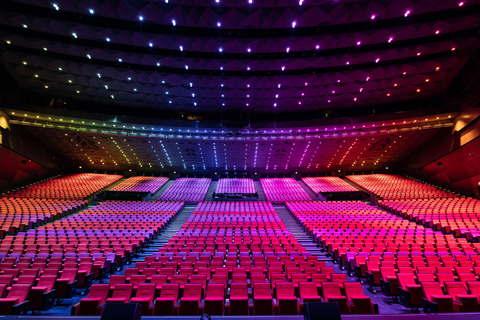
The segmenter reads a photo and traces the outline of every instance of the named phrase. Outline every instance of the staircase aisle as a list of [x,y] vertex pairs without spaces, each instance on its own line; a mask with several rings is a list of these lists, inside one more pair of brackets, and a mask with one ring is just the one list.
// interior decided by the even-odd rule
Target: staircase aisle
[[145,256],[149,256],[153,253],[158,251],[159,248],[163,247],[173,235],[177,234],[176,233],[188,219],[191,215],[197,205],[185,205],[176,216],[172,222],[164,229],[158,237],[151,242],[148,248],[145,248],[143,252],[139,253],[137,258],[133,259],[132,258],[132,262],[137,262],[144,261]]
[[273,207],[287,228],[303,247],[314,256],[317,256],[319,261],[331,261],[331,258],[326,256],[326,255],[317,244],[313,241],[312,237],[307,234],[299,224],[288,210],[285,205],[274,205]]
[[218,183],[218,181],[212,181],[206,194],[204,201],[212,201],[213,199],[213,194],[216,190]]
[[155,194],[154,193],[150,199],[150,201],[157,201],[158,199],[171,184],[173,184],[174,180],[168,180]]
[[254,181],[254,186],[256,191],[258,195],[258,201],[266,201],[266,197],[262,186],[260,181]]
[[317,201],[320,200],[318,196],[301,180],[297,180],[297,182],[304,190],[313,201]]

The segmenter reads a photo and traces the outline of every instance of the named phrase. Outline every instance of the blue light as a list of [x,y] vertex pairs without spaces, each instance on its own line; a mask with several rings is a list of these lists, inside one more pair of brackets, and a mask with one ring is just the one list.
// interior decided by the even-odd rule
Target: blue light
[[176,20],[174,19],[172,19],[171,22],[173,26],[176,26]]
[[144,20],[143,16],[139,16],[139,20],[142,21]]
[[106,39],[107,42],[110,42],[111,40],[108,36]]
[[151,42],[149,42],[149,47],[153,47],[153,43]]
[[93,9],[89,9],[89,12],[90,14],[94,14],[95,12]]

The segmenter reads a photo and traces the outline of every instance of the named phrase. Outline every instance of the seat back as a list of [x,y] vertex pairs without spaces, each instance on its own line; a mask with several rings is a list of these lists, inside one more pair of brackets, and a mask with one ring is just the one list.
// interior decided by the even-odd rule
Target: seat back
[[25,275],[21,275],[23,276],[19,276],[17,282],[16,280],[16,284],[29,284],[33,285],[35,282],[36,278],[35,276]]
[[266,281],[266,275],[262,273],[260,274],[251,274],[251,282],[254,283],[265,283]]
[[202,285],[201,284],[193,283],[195,284],[190,283],[189,284],[185,284],[184,289],[184,294],[183,296],[187,298],[198,298],[199,301],[201,298],[202,289]]
[[305,296],[318,296],[318,293],[317,288],[315,283],[311,282],[301,281],[303,282],[299,282],[299,290],[300,296],[301,298]]
[[9,286],[12,284],[14,277],[13,275],[0,275],[0,284],[7,284]]
[[247,274],[236,273],[238,274],[233,274],[232,277],[232,282],[245,282],[246,284],[247,280]]
[[416,285],[416,283],[413,274],[409,273],[397,273],[397,278],[402,289],[407,290],[407,286],[412,285]]
[[352,301],[352,296],[365,296],[361,284],[358,282],[346,282],[345,284],[344,282],[344,287],[345,293],[347,298]]
[[18,299],[17,303],[21,303],[26,300],[28,296],[32,286],[31,284],[15,284],[11,287],[10,291],[7,296],[8,299]]
[[179,284],[175,284],[167,283],[162,285],[162,289],[160,295],[160,297],[174,297],[176,301],[178,299],[179,289],[180,288]]
[[480,297],[480,281],[468,281],[467,284],[467,286],[471,294],[475,295],[478,297]]
[[116,285],[117,284],[121,284],[126,282],[126,275],[111,275],[109,281],[109,285],[112,286]]
[[212,298],[222,298],[222,300],[224,299],[225,289],[224,285],[222,284],[210,284],[208,287],[207,293],[207,297]]
[[444,294],[439,283],[437,282],[422,282],[421,285],[423,289],[425,297],[429,300],[431,300],[432,295],[437,295],[441,296],[444,295]]
[[253,291],[254,297],[255,299],[260,298],[266,298],[271,297],[270,285],[267,283],[254,283],[253,286]]
[[295,296],[294,292],[294,288],[293,283],[289,282],[278,282],[276,285],[276,295],[277,299],[281,299],[283,297],[289,297],[287,298],[293,297]]
[[[156,288],[155,284],[147,283],[142,283],[138,285],[138,288],[135,295],[136,298],[148,298],[149,300],[149,305],[153,303],[153,300],[155,296],[155,292]],[[162,286],[162,290],[163,292],[163,288]]]
[[121,283],[123,284],[119,284],[115,285],[115,288],[112,295],[112,298],[119,299],[124,299],[127,301],[131,298],[133,289],[133,284],[129,284]]
[[53,290],[53,288],[55,285],[56,280],[56,276],[48,275],[42,275],[39,280],[36,286],[39,287],[45,287],[47,288],[46,292]]
[[90,291],[88,295],[88,298],[99,298],[100,300],[99,305],[103,303],[104,303],[108,296],[109,290],[109,285],[107,284],[92,284]]
[[324,297],[333,296],[342,296],[339,285],[337,282],[323,282],[322,284],[322,288],[324,296]]
[[247,283],[232,283],[231,286],[230,293],[230,297],[240,298],[244,298],[248,299],[248,290]]
[[75,280],[77,273],[77,269],[63,269],[62,273],[59,279],[62,280],[68,280],[69,283],[73,282]]
[[444,284],[447,294],[452,296],[455,297],[458,295],[468,295],[468,293],[465,288],[462,282],[456,281],[448,281],[444,283]]
[[162,285],[167,283],[167,275],[153,274],[155,275],[152,275],[151,283],[160,284]]

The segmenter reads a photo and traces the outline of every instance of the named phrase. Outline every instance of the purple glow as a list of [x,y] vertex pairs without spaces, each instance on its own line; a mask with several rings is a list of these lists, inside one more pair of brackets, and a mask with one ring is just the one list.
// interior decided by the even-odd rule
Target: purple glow
[[372,14],[370,18],[372,19],[370,20],[374,20],[376,17],[376,16],[374,13],[373,16]]

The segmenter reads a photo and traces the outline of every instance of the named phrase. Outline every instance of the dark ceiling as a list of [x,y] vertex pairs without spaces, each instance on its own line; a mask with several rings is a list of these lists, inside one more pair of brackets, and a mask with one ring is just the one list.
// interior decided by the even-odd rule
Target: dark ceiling
[[332,110],[349,110],[374,106],[378,113],[407,108],[413,105],[435,106],[427,101],[442,94],[479,45],[480,0],[456,1],[434,0],[318,1],[238,0],[174,0],[166,1],[62,0],[56,1],[34,0],[2,1],[0,5],[0,61],[21,88],[41,97],[66,99],[69,108],[111,112],[132,112],[138,115],[185,112],[196,114],[239,112],[275,114],[316,112],[324,114]]

